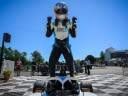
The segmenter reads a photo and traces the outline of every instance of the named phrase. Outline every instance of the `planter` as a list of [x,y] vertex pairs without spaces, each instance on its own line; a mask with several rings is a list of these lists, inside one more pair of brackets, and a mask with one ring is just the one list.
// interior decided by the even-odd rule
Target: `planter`
[[4,75],[4,80],[8,81],[10,79],[10,75]]
[[3,72],[4,80],[8,81],[11,76],[12,72],[10,69],[5,69]]

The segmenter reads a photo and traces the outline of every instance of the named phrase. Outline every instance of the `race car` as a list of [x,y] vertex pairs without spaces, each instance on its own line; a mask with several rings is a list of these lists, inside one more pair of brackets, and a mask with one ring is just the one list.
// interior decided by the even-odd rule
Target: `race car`
[[97,95],[93,93],[93,88],[91,83],[86,81],[86,80],[79,81],[81,80],[79,80],[75,77],[71,77],[68,75],[69,74],[64,71],[66,70],[62,70],[65,68],[61,68],[64,66],[61,66],[60,74],[58,76],[54,77],[49,77],[48,76],[47,81],[42,81],[40,80],[39,82],[39,80],[34,83],[33,90],[33,95],[31,96],[97,96]]

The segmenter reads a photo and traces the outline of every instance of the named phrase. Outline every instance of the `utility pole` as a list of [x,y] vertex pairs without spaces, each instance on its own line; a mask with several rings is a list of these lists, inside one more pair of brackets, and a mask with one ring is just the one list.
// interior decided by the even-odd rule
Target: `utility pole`
[[3,63],[3,59],[4,47],[4,42],[5,42],[9,43],[11,38],[11,35],[8,33],[4,33],[3,36],[2,44],[0,57],[0,74],[1,72],[2,65]]

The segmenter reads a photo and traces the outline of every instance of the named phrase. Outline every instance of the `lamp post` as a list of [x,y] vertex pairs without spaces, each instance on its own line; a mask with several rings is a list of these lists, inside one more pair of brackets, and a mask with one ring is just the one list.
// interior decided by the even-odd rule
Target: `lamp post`
[[4,47],[4,42],[5,42],[9,43],[11,38],[11,35],[8,33],[4,33],[3,36],[2,45],[1,49],[0,62],[0,74],[1,72],[2,65],[3,63],[3,59]]

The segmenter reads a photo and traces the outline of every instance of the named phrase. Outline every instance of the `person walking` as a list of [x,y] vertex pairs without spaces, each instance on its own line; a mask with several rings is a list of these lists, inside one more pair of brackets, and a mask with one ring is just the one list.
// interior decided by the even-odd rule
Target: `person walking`
[[20,57],[16,62],[16,66],[17,76],[20,76],[21,68],[22,64],[22,60],[21,62]]
[[87,61],[85,59],[84,66],[85,70],[85,74],[87,74]]
[[88,59],[85,61],[87,70],[87,74],[90,75],[90,71],[91,63],[89,59]]
[[36,63],[34,59],[31,64],[32,64],[32,71],[31,75],[34,76],[36,71]]

